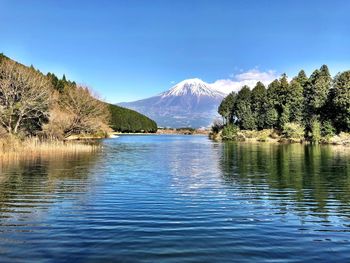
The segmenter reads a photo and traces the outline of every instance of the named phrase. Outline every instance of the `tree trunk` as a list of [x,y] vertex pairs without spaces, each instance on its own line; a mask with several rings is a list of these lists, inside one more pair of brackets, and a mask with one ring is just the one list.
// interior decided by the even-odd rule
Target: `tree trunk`
[[17,121],[14,129],[14,134],[17,134],[18,133],[18,129],[21,121],[22,120],[22,116],[20,116]]

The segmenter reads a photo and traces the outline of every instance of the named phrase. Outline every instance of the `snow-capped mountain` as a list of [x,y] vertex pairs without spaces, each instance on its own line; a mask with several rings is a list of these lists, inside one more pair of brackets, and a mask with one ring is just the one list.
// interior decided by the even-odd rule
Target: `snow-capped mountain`
[[197,78],[182,81],[159,95],[145,99],[132,102],[120,103],[118,105],[135,110],[146,115],[157,122],[158,126],[178,128],[179,127],[192,127],[197,128],[210,126],[215,117],[217,117],[217,109],[219,104],[226,95],[222,92],[218,91],[209,84]]
[[174,86],[169,90],[160,94],[164,97],[169,96],[179,96],[190,95],[203,96],[218,97],[222,97],[223,93],[220,92],[216,90],[207,83],[197,78],[193,78],[195,79],[189,79],[182,81]]

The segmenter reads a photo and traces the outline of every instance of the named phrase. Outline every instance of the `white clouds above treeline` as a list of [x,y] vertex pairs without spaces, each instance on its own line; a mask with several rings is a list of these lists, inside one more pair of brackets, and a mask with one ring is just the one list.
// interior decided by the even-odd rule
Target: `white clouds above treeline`
[[265,71],[261,71],[257,69],[252,69],[245,72],[240,73],[235,75],[231,78],[218,80],[212,83],[213,87],[218,90],[227,94],[233,91],[238,91],[243,87],[241,86],[247,85],[252,88],[255,86],[258,81],[262,82],[264,85],[268,85],[274,80],[279,77],[276,71],[272,70]]

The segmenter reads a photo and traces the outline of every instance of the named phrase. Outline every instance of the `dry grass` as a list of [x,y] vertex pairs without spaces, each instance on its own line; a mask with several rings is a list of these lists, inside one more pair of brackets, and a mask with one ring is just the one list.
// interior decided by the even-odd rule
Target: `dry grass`
[[38,156],[42,155],[55,154],[82,153],[93,152],[98,150],[102,147],[100,145],[77,141],[68,142],[64,141],[42,141],[35,137],[26,139],[23,141],[13,138],[8,137],[0,139],[0,160],[9,160],[19,158],[29,158]]

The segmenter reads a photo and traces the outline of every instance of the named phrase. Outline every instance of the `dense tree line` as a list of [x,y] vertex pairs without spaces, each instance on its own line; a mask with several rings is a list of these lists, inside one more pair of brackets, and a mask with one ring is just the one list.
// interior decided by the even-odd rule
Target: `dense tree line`
[[128,109],[115,105],[109,104],[109,109],[111,113],[110,124],[111,128],[115,131],[124,132],[157,132],[157,126],[156,122],[145,116],[135,111]]
[[290,123],[297,124],[304,129],[306,138],[314,136],[318,134],[326,136],[331,134],[350,131],[350,71],[341,72],[332,79],[327,66],[323,65],[320,69],[315,70],[308,78],[303,70],[289,82],[285,73],[278,79],[269,84],[267,88],[259,81],[253,89],[245,85],[238,93],[233,92],[226,97],[219,106],[218,112],[224,119],[224,125],[233,124],[244,130],[260,130],[273,128],[281,131]]
[[99,135],[104,135],[111,131],[111,127],[117,131],[144,132],[156,131],[157,127],[155,122],[138,113],[105,103],[96,98],[87,87],[80,86],[73,82],[66,79],[65,74],[61,79],[51,72],[45,75],[33,67],[27,67],[8,58],[0,53],[0,136],[13,135],[17,137],[22,137],[39,135],[45,137],[61,139],[74,135],[84,134]]

